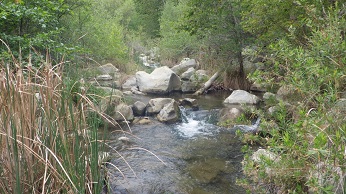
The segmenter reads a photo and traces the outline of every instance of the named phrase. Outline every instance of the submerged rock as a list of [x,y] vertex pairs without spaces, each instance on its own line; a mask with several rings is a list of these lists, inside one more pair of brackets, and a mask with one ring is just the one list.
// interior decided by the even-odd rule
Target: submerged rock
[[192,108],[191,109],[195,111],[199,110],[199,105],[198,107],[197,101],[196,99],[188,98],[183,98],[185,99],[180,99],[179,102],[180,102],[180,106],[185,106],[183,107],[187,106]]
[[152,122],[149,117],[138,118],[137,116],[133,122],[133,124],[146,125],[153,123]]
[[190,174],[192,178],[197,179],[198,182],[205,184],[211,183],[217,179],[219,174],[227,170],[226,162],[224,160],[215,158],[207,158],[206,160],[200,161],[195,162],[189,165],[188,168]]
[[240,109],[235,107],[227,107],[222,109],[221,109],[219,113],[219,125],[223,126],[226,125],[228,127],[233,127],[236,120],[236,119],[240,117],[243,112],[244,111]]

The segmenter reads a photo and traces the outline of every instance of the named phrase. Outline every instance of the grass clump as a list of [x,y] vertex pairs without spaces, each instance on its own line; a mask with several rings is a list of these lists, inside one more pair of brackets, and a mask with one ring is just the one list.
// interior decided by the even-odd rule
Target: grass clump
[[[1,61],[0,66],[0,170],[0,193],[100,193],[103,185],[103,178],[100,174],[100,167],[98,161],[100,148],[97,130],[97,120],[93,121],[88,112],[93,106],[82,87],[79,93],[73,91],[64,83],[61,63],[53,66],[48,59],[42,62],[37,69],[30,65],[24,70],[14,57],[12,61]],[[11,66],[16,68],[11,70]]]

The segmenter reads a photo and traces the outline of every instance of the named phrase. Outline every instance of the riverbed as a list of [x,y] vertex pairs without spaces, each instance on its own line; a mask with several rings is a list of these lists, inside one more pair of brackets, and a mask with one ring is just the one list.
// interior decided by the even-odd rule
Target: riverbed
[[[198,97],[198,102],[200,106],[200,110],[196,111],[182,108],[183,121],[178,123],[169,125],[158,122],[155,118],[149,118],[152,123],[144,125],[135,125],[131,126],[132,135],[125,133],[111,133],[110,140],[110,147],[112,145],[110,165],[107,165],[108,171],[109,193],[122,194],[137,194],[141,193],[146,194],[161,193],[194,194],[202,194],[245,193],[244,189],[236,185],[236,180],[243,177],[241,163],[243,156],[240,150],[242,145],[232,129],[227,129],[216,126],[218,112],[223,106],[222,101],[227,94],[218,94]],[[116,140],[121,136],[125,136],[129,138],[130,142],[121,142]],[[144,102],[152,97],[139,97]],[[189,97],[177,95],[173,98]],[[131,131],[124,126],[124,131],[129,132]]]

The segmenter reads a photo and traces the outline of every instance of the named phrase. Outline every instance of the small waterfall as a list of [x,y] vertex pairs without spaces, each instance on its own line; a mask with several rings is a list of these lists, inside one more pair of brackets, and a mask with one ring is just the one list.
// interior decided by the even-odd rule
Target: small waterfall
[[234,127],[235,129],[239,129],[244,132],[249,133],[253,133],[257,132],[258,128],[260,124],[261,119],[260,118],[259,116],[256,121],[253,125],[235,125]]
[[185,107],[180,107],[182,120],[182,123],[176,124],[176,126],[174,127],[177,131],[179,135],[185,138],[192,138],[196,136],[197,135],[211,135],[218,130],[218,127],[214,125],[207,122],[209,120],[210,116],[211,115],[206,114],[205,116],[205,112],[201,111],[190,111],[184,108]]

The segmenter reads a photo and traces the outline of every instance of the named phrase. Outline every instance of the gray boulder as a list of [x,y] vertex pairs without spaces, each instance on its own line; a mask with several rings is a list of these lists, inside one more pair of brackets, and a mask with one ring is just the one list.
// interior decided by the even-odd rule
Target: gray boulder
[[115,107],[122,103],[122,96],[116,95],[115,94],[103,98],[100,103],[101,111],[101,112],[105,113],[110,116],[113,116],[115,113]]
[[180,118],[180,110],[176,101],[174,100],[172,100],[172,101],[165,105],[162,109],[157,116],[157,117],[160,122],[171,123],[177,122]]
[[145,95],[145,93],[144,93],[140,91],[139,91],[137,87],[132,87],[131,90],[132,94],[143,95]]
[[224,103],[233,104],[252,104],[254,105],[259,103],[260,101],[260,99],[256,96],[245,91],[241,90],[236,90],[232,92],[232,93],[229,97],[224,100]]
[[119,88],[120,84],[119,80],[115,80],[114,77],[108,74],[102,74],[104,75],[100,75],[96,76],[94,80],[89,83],[93,84],[95,86],[105,87],[118,88]]
[[300,101],[302,97],[298,91],[293,86],[289,86],[285,85],[286,86],[281,86],[277,92],[277,98],[282,100],[294,102],[298,102]]
[[188,70],[181,74],[181,76],[180,76],[182,80],[189,80],[191,77],[195,72],[196,71],[194,67],[190,67]]
[[109,63],[106,64],[98,67],[97,70],[103,74],[113,75],[113,77],[115,73],[120,71],[119,70],[119,69],[116,68],[113,64]]
[[181,64],[176,65],[171,68],[173,71],[179,75],[184,72],[191,67],[197,67],[197,63],[195,59],[192,59],[187,58],[183,59],[180,63]]
[[197,83],[202,82],[204,82],[208,80],[209,79],[209,75],[208,77],[206,70],[198,70],[190,77],[190,81],[197,82]]
[[257,69],[257,65],[251,61],[247,60],[244,60],[244,72],[247,74],[254,73]]
[[134,116],[131,106],[129,106],[123,103],[122,103],[117,106],[116,107],[115,109],[114,120],[119,121],[130,121],[134,120]]
[[166,66],[155,69],[151,74],[149,74],[143,71],[140,71],[136,73],[136,77],[137,85],[139,89],[139,91],[146,93],[161,94],[166,94],[173,91],[181,90],[181,82],[179,76]]
[[187,93],[191,93],[195,92],[199,89],[198,85],[199,87],[198,83],[189,81],[182,81],[181,88],[182,92]]
[[147,113],[150,117],[150,115],[158,114],[163,108],[166,104],[170,103],[175,100],[171,98],[156,98],[149,100],[147,107]]
[[144,116],[145,114],[146,108],[146,104],[140,101],[136,101],[133,105],[132,107],[134,115],[137,116]]
[[221,110],[219,114],[219,124],[224,125],[227,123],[228,123],[227,126],[230,127],[234,125],[237,118],[240,117],[243,112],[244,111],[238,108],[232,107],[228,107],[221,109]]
[[197,103],[197,100],[196,99],[188,98],[183,98],[185,99],[181,99],[179,100],[180,106],[184,106],[184,107],[188,106],[189,107],[193,110],[195,111],[199,109],[199,107]]
[[257,83],[253,83],[250,87],[251,92],[252,91],[265,92],[266,91],[265,86]]
[[132,87],[137,87],[137,84],[136,77],[134,76],[130,77],[122,84],[122,89],[125,90],[131,90]]

